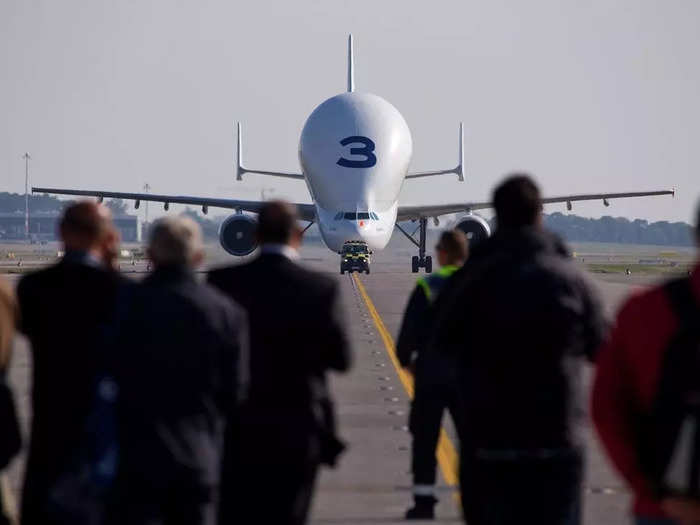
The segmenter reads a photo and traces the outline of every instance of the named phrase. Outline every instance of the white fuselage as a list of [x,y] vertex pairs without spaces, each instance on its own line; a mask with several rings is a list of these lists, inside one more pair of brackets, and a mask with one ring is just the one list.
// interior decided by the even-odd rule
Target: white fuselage
[[412,153],[412,138],[406,122],[395,107],[380,97],[368,93],[348,92],[333,97],[320,104],[307,119],[301,135],[299,153],[301,167],[316,209],[318,223],[323,239],[329,249],[339,252],[346,241],[357,240],[366,242],[372,249],[383,249],[391,238],[397,214],[399,193],[408,169]]

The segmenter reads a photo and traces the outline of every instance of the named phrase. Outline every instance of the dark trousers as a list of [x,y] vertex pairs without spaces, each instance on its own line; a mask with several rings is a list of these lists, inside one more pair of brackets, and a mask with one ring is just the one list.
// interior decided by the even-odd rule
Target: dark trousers
[[306,524],[314,490],[318,467],[316,463],[295,462],[293,457],[280,460],[276,462],[261,461],[261,462],[238,464],[226,483],[220,495],[221,500],[219,525],[258,524],[291,525],[301,525]]
[[457,418],[460,412],[457,405],[457,392],[445,385],[423,385],[417,382],[414,399],[411,405],[411,410],[409,418],[409,429],[412,435],[412,469],[414,485],[434,485],[436,480],[436,471],[437,467],[436,452],[440,434],[443,414],[447,408],[455,422],[455,426],[459,429]]
[[30,454],[26,471],[22,493],[20,516],[21,525],[60,525],[61,522],[54,517],[49,512],[49,488],[54,481],[55,476],[51,476],[44,475],[39,468],[33,461]]
[[558,457],[507,459],[483,459],[469,453],[462,453],[460,487],[465,520],[470,525],[520,525],[524,523],[535,523],[539,525],[579,525],[581,521],[582,475],[582,456],[574,451]]
[[110,506],[105,525],[216,525],[217,509],[216,490],[210,487],[199,486],[179,487],[172,486],[161,490],[154,490],[149,487],[139,487],[139,483],[131,483],[122,490],[116,491],[114,504]]

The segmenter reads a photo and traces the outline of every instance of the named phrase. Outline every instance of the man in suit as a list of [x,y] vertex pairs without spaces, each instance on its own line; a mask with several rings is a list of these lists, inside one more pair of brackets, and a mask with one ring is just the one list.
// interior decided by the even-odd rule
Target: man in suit
[[216,289],[195,279],[194,269],[202,262],[204,254],[199,226],[189,218],[169,217],[157,221],[152,228],[147,252],[155,270],[142,284],[131,287],[117,309],[113,357],[109,367],[118,388],[117,409],[119,460],[115,497],[116,504],[110,513],[110,523],[126,525],[215,525],[222,456],[222,444],[226,415],[233,414],[245,384],[246,369],[243,365],[247,351],[247,324],[244,311]]
[[21,280],[17,290],[20,309],[20,327],[31,343],[33,359],[32,428],[22,501],[22,524],[27,525],[53,523],[47,512],[50,489],[65,468],[80,438],[93,396],[94,382],[101,358],[98,343],[103,327],[111,316],[120,279],[111,269],[118,250],[119,236],[112,223],[110,209],[92,202],[80,202],[67,208],[60,223],[60,234],[66,254],[57,264],[28,275]]
[[249,396],[236,427],[231,426],[226,439],[225,463],[221,497],[221,523],[273,523],[280,525],[305,524],[319,463],[333,463],[338,451],[332,420],[332,408],[326,385],[326,370],[347,371],[350,366],[350,351],[341,308],[340,292],[335,280],[303,268],[297,261],[302,235],[295,206],[282,202],[270,202],[260,210],[257,236],[261,247],[261,256],[247,264],[216,270],[209,274],[210,282],[232,297],[246,309],[250,324],[250,381]]

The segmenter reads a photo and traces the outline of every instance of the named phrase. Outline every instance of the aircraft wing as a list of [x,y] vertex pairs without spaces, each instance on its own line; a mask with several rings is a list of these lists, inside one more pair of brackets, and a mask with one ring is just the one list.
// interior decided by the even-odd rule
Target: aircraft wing
[[[201,206],[203,212],[207,213],[209,207],[232,209],[257,213],[265,202],[261,201],[250,201],[233,199],[207,198],[187,196],[179,196],[159,195],[147,193],[132,193],[90,190],[83,190],[48,188],[33,187],[31,192],[52,194],[104,198],[115,198],[136,201],[137,209],[141,201],[156,202],[164,203],[166,211],[170,204],[181,204]],[[315,221],[315,207],[311,204],[296,204],[302,221]]]
[[[399,206],[397,217],[397,221],[414,220],[423,217],[436,217],[450,213],[467,212],[483,209],[493,208],[492,202],[465,202],[463,203],[443,204],[419,206]],[[651,196],[670,195],[675,195],[675,190],[659,190],[657,191],[614,193],[583,194],[542,198],[544,204],[563,202],[567,203],[567,209],[572,210],[572,202],[577,201],[602,200],[607,207],[610,199]]]

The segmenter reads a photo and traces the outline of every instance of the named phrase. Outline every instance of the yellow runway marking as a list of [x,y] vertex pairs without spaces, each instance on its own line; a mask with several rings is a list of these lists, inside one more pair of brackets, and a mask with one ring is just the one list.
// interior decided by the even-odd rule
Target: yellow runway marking
[[[396,355],[395,344],[392,337],[383,322],[358,275],[353,272],[352,276],[379,333],[382,339],[387,352],[408,395],[412,400],[414,393],[413,376],[401,367]],[[438,462],[444,478],[447,484],[456,487],[458,486],[458,455],[455,447],[445,431],[441,430],[437,453]]]

